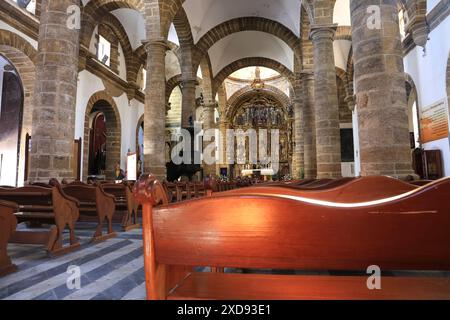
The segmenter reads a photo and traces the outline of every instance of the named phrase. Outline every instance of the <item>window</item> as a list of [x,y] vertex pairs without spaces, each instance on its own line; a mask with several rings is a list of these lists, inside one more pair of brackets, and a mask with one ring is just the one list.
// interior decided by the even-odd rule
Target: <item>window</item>
[[111,60],[110,58],[111,54],[111,43],[105,39],[105,38],[100,35],[99,34],[98,51],[97,58],[104,64],[108,66],[110,66]]
[[142,85],[141,90],[144,91],[145,91],[146,87],[147,79],[147,73],[146,69],[142,69]]
[[36,8],[36,0],[12,0],[17,3],[19,7],[20,7],[27,10],[29,12],[33,14],[35,14]]

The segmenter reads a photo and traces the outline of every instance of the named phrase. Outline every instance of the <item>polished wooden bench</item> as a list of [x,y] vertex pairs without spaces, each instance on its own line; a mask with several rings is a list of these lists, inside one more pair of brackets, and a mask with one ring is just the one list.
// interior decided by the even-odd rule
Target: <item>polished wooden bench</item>
[[[96,230],[93,236],[93,241],[103,241],[117,236],[117,233],[113,231],[112,223],[116,205],[114,196],[106,193],[103,189],[102,185],[93,186],[77,184],[70,184],[66,185],[63,185],[63,189],[66,194],[78,200],[80,204],[80,217],[79,221],[85,221],[89,222],[97,220],[97,225]],[[103,234],[103,226],[107,219],[108,226],[108,230],[106,234]]]
[[123,231],[128,231],[134,229],[139,228],[140,224],[138,222],[138,213],[139,205],[134,199],[130,185],[122,183],[118,184],[110,183],[101,183],[102,187],[105,192],[114,196],[116,205],[116,212],[123,212],[121,223]]
[[403,194],[417,189],[420,187],[390,177],[382,176],[373,176],[371,177],[363,177],[352,180],[332,188],[306,189],[299,188],[296,186],[285,185],[267,186],[256,186],[238,190],[231,191],[228,193],[241,194],[244,190],[246,194],[276,194],[281,195],[302,197],[319,200],[334,202],[353,203],[371,201],[387,198]]
[[427,270],[450,271],[450,179],[445,179],[402,195],[371,202],[353,203],[318,201],[294,196],[247,193],[247,189],[243,189],[241,194],[225,193],[181,203],[166,205],[167,197],[161,185],[155,177],[141,178],[134,190],[136,199],[144,204],[143,215],[144,255],[148,299],[219,299],[224,300],[251,299],[450,299],[450,278],[436,275],[418,276],[383,276],[381,280],[382,290],[370,290],[367,285],[369,276],[299,276],[187,272],[187,267],[212,266],[219,268],[309,270],[320,271],[338,270],[367,271],[368,266],[379,266],[382,271],[409,270]]
[[[66,195],[60,186],[50,188],[35,186],[26,186],[26,187],[10,189],[0,189],[0,199],[16,203],[18,204],[18,211],[15,215],[19,223],[26,222],[31,227],[40,227],[44,224],[50,225],[50,229],[37,231],[29,230],[17,230],[10,238],[9,243],[32,244],[38,244],[43,245],[48,253],[52,255],[59,255],[75,249],[80,246],[79,242],[75,234],[75,224],[79,217],[79,202],[75,199]],[[70,244],[64,246],[63,232],[67,225],[70,231],[69,238]]]
[[18,209],[18,204],[1,200],[0,201],[0,277],[16,271],[17,267],[13,264],[7,252],[7,246],[10,238],[14,232],[16,228],[17,224],[17,219],[14,214]]

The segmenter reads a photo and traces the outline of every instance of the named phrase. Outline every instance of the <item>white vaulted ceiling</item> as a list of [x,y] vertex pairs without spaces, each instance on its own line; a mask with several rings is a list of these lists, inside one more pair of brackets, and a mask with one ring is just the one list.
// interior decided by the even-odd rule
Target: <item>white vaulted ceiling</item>
[[194,42],[196,42],[211,29],[224,22],[235,18],[251,16],[254,17],[262,17],[276,21],[291,29],[298,37],[300,33],[300,20],[301,4],[300,0],[186,0],[183,5],[191,25]]
[[219,41],[210,48],[209,53],[213,70],[213,75],[215,76],[226,66],[233,62],[244,58],[255,57],[260,57],[272,59],[282,64],[293,71],[294,52],[292,50],[287,44],[280,39],[270,34],[254,31],[244,31],[227,36]]
[[124,28],[127,34],[133,50],[137,48],[142,45],[142,40],[146,40],[145,29],[145,22],[144,18],[141,13],[132,9],[123,8],[112,11],[112,13],[120,22]]

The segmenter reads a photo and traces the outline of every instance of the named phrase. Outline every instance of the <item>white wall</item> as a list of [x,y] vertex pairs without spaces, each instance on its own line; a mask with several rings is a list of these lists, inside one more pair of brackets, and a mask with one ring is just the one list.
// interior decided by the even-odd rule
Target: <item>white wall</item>
[[[413,79],[417,88],[419,105],[419,109],[423,110],[434,103],[447,98],[446,79],[446,71],[450,48],[450,37],[448,36],[450,28],[450,17],[447,17],[441,24],[430,33],[430,39],[427,44],[425,56],[422,47],[417,47],[404,58],[405,70]],[[448,138],[424,144],[424,149],[429,150],[440,149],[443,154],[444,168],[446,176],[450,176],[450,150],[449,139]]]
[[[118,97],[112,97],[117,106],[119,112],[121,125],[121,164],[122,168],[125,168],[126,162],[126,157],[128,150],[134,152],[136,149],[136,144],[135,139],[137,123],[144,110],[144,105],[136,100],[129,101],[127,96],[125,93]],[[102,80],[88,71],[84,70],[79,73],[77,96],[76,108],[75,139],[83,138],[83,147],[84,145],[84,125],[86,109],[88,103],[91,96],[99,91],[105,90]],[[81,165],[81,170],[83,170],[83,162]],[[82,147],[82,152],[85,150]]]

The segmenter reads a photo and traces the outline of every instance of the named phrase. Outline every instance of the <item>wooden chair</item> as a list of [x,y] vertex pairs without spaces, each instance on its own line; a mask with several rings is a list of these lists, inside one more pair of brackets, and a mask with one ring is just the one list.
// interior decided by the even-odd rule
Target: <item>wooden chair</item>
[[[116,205],[114,196],[106,193],[101,185],[93,186],[77,184],[68,184],[63,187],[64,192],[68,195],[76,199],[80,202],[80,217],[79,221],[92,221],[93,219],[97,220],[97,227],[92,240],[95,241],[103,241],[117,236],[117,233],[113,231],[112,223]],[[107,219],[108,227],[108,232],[103,235],[103,226]]]
[[[40,231],[22,230],[14,232],[9,241],[10,243],[33,244],[37,244],[44,245],[47,252],[52,255],[59,255],[74,250],[80,246],[79,242],[75,234],[75,224],[79,217],[79,202],[75,199],[66,195],[60,186],[58,185],[51,188],[47,188],[35,186],[30,186],[12,189],[0,189],[0,199],[17,203],[19,207],[19,211],[15,215],[19,223],[26,222],[32,227],[40,226],[43,224],[50,224],[49,230]],[[63,238],[63,232],[67,225],[70,232],[69,237],[70,245],[64,245]]]
[[116,210],[117,211],[123,212],[122,219],[121,218],[122,229],[125,231],[129,231],[140,227],[140,224],[138,222],[138,214],[139,204],[135,201],[132,193],[132,189],[127,184],[102,183],[101,185],[105,193],[115,196]]
[[450,299],[450,278],[435,276],[398,276],[394,277],[382,276],[382,290],[369,290],[367,283],[369,276],[331,276],[234,274],[218,273],[197,273],[188,271],[188,267],[207,266],[255,269],[319,270],[360,270],[365,272],[369,266],[378,266],[383,270],[450,270],[450,205],[448,201],[450,193],[450,179],[446,179],[395,197],[383,199],[376,202],[354,203],[315,201],[309,199],[275,194],[252,195],[227,193],[187,202],[160,206],[168,201],[160,183],[153,177],[142,177],[134,190],[136,199],[143,203],[143,224],[145,269],[148,299],[216,299],[223,300],[330,299]]
[[13,264],[7,252],[7,247],[9,240],[11,236],[14,232],[16,228],[17,224],[17,220],[14,214],[18,209],[18,205],[14,203],[0,200],[0,277],[16,271],[17,267]]

